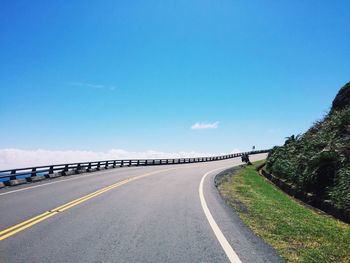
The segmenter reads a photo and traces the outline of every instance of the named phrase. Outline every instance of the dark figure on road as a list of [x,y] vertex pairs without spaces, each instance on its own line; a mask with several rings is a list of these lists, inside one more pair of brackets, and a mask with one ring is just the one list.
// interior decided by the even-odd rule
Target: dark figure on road
[[252,164],[249,159],[249,155],[247,154],[243,154],[241,158],[242,160],[243,163],[244,161],[247,165],[251,165]]

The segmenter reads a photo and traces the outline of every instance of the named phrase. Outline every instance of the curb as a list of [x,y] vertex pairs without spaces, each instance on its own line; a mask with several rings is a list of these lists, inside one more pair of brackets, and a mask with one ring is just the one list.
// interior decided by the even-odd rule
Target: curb
[[46,177],[44,176],[34,176],[26,178],[27,182],[38,182],[46,179]]
[[5,183],[6,186],[14,186],[24,184],[28,183],[26,182],[28,181],[24,178],[22,179],[20,179],[10,180],[6,182]]

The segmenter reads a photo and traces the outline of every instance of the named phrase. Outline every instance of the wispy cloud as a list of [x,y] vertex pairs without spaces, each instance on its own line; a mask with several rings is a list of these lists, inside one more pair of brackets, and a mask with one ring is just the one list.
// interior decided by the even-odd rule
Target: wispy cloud
[[80,82],[69,82],[68,85],[72,86],[83,87],[97,89],[103,89],[113,91],[116,89],[115,86],[111,85],[106,85],[90,83]]
[[0,169],[8,169],[34,166],[55,164],[75,162],[121,159],[142,159],[165,158],[183,158],[205,156],[213,156],[214,154],[191,151],[187,152],[186,151],[174,152],[164,152],[151,150],[140,152],[134,152],[121,149],[113,149],[103,152],[92,151],[70,150],[61,151],[40,149],[34,150],[10,149],[0,149]]
[[198,122],[194,124],[191,127],[191,129],[217,129],[219,125],[219,122],[209,123],[202,123]]

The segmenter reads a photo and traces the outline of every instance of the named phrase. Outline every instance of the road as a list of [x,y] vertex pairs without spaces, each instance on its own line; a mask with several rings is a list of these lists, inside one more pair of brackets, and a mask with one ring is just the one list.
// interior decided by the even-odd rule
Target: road
[[[228,168],[240,164],[240,158],[221,161],[178,165],[116,168],[104,171],[59,178],[0,190],[0,240],[0,263],[16,262],[189,262],[282,262],[274,250],[257,237],[240,221],[238,217],[221,199],[213,183],[215,175]],[[251,155],[251,160],[265,158],[265,154]]]

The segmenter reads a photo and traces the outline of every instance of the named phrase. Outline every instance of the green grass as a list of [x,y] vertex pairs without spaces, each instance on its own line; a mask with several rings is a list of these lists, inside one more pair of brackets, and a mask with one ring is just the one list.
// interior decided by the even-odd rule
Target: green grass
[[287,195],[271,184],[257,173],[254,166],[249,166],[239,170],[235,175],[223,181],[219,186],[219,191],[225,199],[239,214],[241,218],[257,235],[261,237],[269,244],[276,249],[287,262],[339,262],[350,263],[350,226],[338,220],[303,205]]

